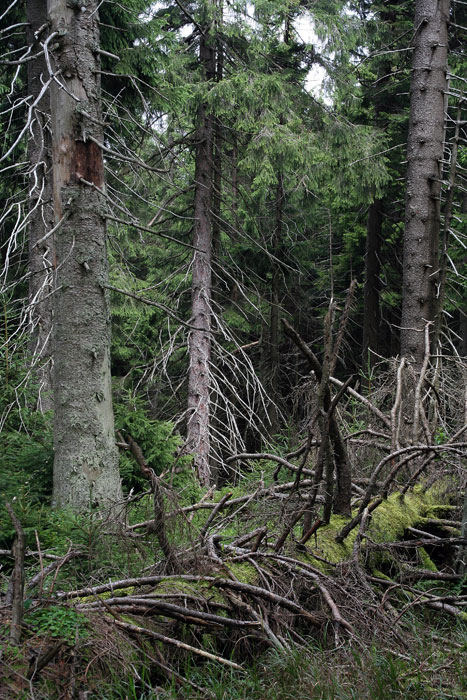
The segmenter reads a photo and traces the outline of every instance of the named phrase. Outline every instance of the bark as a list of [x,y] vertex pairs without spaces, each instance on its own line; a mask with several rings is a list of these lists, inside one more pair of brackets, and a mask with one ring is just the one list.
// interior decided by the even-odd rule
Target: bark
[[461,118],[461,108],[459,104],[456,118],[455,131],[451,148],[451,158],[446,199],[444,210],[444,223],[442,232],[439,280],[439,288],[437,298],[437,310],[433,335],[433,348],[437,347],[443,324],[443,311],[446,294],[446,281],[448,262],[448,254],[450,235],[450,230],[452,225],[456,171],[457,167],[458,147]]
[[[460,338],[459,347],[459,354],[467,360],[467,288],[464,287],[463,294],[461,298],[461,306],[458,311],[459,323],[459,334]],[[467,215],[467,192],[464,192],[462,197],[461,208],[462,215]]]
[[54,438],[55,454],[53,502],[55,506],[84,511],[95,506],[110,506],[121,498],[117,448],[115,443],[110,371],[110,326],[107,284],[106,226],[100,189],[104,189],[104,171],[101,144],[103,140],[100,104],[98,15],[96,1],[71,6],[66,0],[47,0],[51,30],[58,32],[53,66],[58,76],[51,89],[51,114],[53,141],[53,176],[55,221],[65,218],[56,235],[55,249],[57,261],[54,301]]
[[[30,347],[31,355],[37,363],[36,376],[38,387],[37,409],[43,412],[53,409],[51,356],[52,312],[52,300],[50,295],[53,285],[53,236],[43,239],[54,226],[51,149],[50,114],[50,100],[48,91],[46,91],[34,110],[28,143],[28,159],[30,164],[29,187],[29,301]],[[38,53],[40,49],[39,40],[43,41],[47,20],[47,0],[28,0],[26,6],[28,26],[28,44],[34,53]],[[44,55],[27,63],[27,85],[28,93],[34,102],[38,97],[42,88],[42,82],[47,76],[47,67]]]
[[[458,554],[457,563],[457,570],[460,575],[464,576],[467,571],[467,545],[464,544],[460,549]],[[465,541],[467,538],[467,486],[466,484],[464,491],[463,509],[462,520],[461,532],[461,536]]]
[[374,200],[370,206],[368,214],[365,261],[364,304],[363,331],[363,346],[362,351],[363,367],[371,366],[375,358],[371,351],[379,353],[381,319],[380,298],[380,276],[381,264],[380,260],[382,227],[382,200]]
[[424,326],[434,320],[435,309],[440,218],[440,164],[443,154],[445,92],[447,88],[447,61],[448,45],[447,26],[450,4],[449,0],[415,0],[415,32],[411,87],[410,115],[407,157],[408,161],[403,266],[402,316],[401,323],[401,354],[414,362],[417,367],[421,366],[425,351]]
[[280,393],[279,387],[280,365],[279,340],[280,336],[279,311],[281,280],[281,270],[277,261],[281,256],[283,208],[285,196],[283,178],[283,173],[279,171],[277,178],[275,205],[275,221],[272,244],[272,252],[275,258],[272,264],[271,298],[268,359],[272,402],[269,412],[269,417],[271,424],[271,431],[273,435],[279,433],[279,424],[278,405]]
[[4,503],[6,508],[12,521],[15,531],[15,537],[12,549],[12,553],[14,557],[14,568],[10,579],[12,593],[11,606],[11,618],[9,639],[12,644],[17,645],[20,643],[23,616],[24,578],[25,535],[22,526],[14,511],[9,503]]
[[[195,248],[192,264],[192,287],[191,314],[192,324],[197,329],[191,331],[188,342],[189,355],[188,394],[188,412],[186,451],[194,455],[194,464],[200,483],[207,488],[211,481],[210,454],[210,401],[211,315],[212,273],[211,267],[212,249],[212,220],[211,209],[213,170],[212,154],[213,132],[213,117],[209,114],[205,105],[201,105],[199,110],[195,170],[194,221],[193,244]],[[207,82],[213,79],[215,70],[215,51],[206,33],[200,37],[200,62]]]

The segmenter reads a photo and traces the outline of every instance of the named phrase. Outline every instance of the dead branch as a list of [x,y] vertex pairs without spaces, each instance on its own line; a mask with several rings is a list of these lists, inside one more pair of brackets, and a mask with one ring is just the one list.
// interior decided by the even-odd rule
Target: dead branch
[[355,564],[358,563],[361,546],[364,534],[366,530],[370,514],[369,508],[367,506],[363,512],[359,530],[355,539],[353,547],[352,556],[352,560]]
[[[351,396],[355,398],[368,408],[390,431],[391,429],[391,423],[389,419],[368,399],[360,394],[354,389],[348,386],[347,391]],[[343,386],[343,382],[331,376],[330,378],[330,382],[335,385],[339,387]]]
[[167,535],[165,510],[160,481],[154,472],[147,464],[141,449],[137,442],[131,436],[127,434],[127,439],[131,452],[139,466],[144,477],[148,479],[152,487],[154,502],[154,511],[153,528],[162,551],[166,559],[169,570],[174,572],[178,570],[178,566],[175,554]]
[[[233,507],[247,502],[254,498],[264,498],[273,497],[277,494],[293,489],[295,486],[295,482],[287,482],[287,483],[259,489],[251,494],[233,499],[223,504],[222,509]],[[178,516],[179,514],[190,513],[197,510],[204,509],[209,510],[218,506],[218,502],[204,502],[202,500],[196,504],[180,508],[179,510],[168,513],[166,517],[169,518]],[[135,524],[126,528],[130,531],[144,527],[151,527],[153,524],[153,519]],[[304,487],[308,487],[312,485],[312,480],[305,480],[300,483]],[[322,500],[318,496],[317,501]]]
[[239,670],[243,670],[242,666],[220,656],[208,652],[180,641],[158,633],[152,630],[119,620],[114,620],[114,624],[121,628],[137,634],[148,636],[164,643],[172,645],[208,659],[210,659]]
[[342,314],[339,320],[339,327],[334,344],[331,360],[329,364],[329,376],[333,374],[335,369],[339,353],[347,326],[352,304],[354,299],[356,284],[356,280],[354,277],[351,281]]
[[[239,453],[241,454],[233,455],[225,460],[226,463],[230,463],[234,461],[238,461],[243,459],[247,460],[251,459],[256,460],[269,460],[277,462],[280,465],[285,467],[293,472],[298,472],[300,467],[279,456],[269,453]],[[314,471],[306,469],[302,469],[301,472],[306,475],[312,476],[314,475]]]
[[434,539],[430,537],[430,538],[414,540],[405,540],[386,543],[380,543],[368,541],[367,546],[369,549],[378,550],[397,548],[415,548],[427,546],[463,545],[467,544],[467,538],[461,537],[451,537]]
[[199,538],[202,543],[211,524],[215,518],[218,512],[223,509],[224,506],[231,497],[232,493],[231,492],[224,495],[214,508],[207,519],[203,527],[200,532]]
[[41,654],[31,660],[26,676],[27,680],[32,680],[36,678],[41,671],[51,662],[63,646],[65,642],[61,641],[58,641]]
[[15,645],[18,645],[20,641],[23,616],[24,571],[25,536],[22,526],[13,509],[9,503],[5,503],[5,507],[8,512],[13,524],[16,534],[12,549],[14,560],[14,568],[11,576],[12,596],[12,606],[10,630],[10,642]]
[[[351,474],[351,468],[345,442],[342,438],[338,424],[335,418],[334,410],[329,414],[328,425],[328,434],[333,448],[337,482],[337,492],[334,499],[334,512],[342,514],[350,514]],[[294,343],[306,359],[311,369],[315,374],[319,384],[318,411],[323,410],[326,416],[332,405],[331,393],[329,385],[329,369],[332,359],[330,329],[328,333],[328,341],[325,345],[325,356],[322,366],[310,348],[286,319],[281,319],[285,332]],[[330,481],[329,471],[332,458],[324,436],[322,434],[320,448],[323,464],[328,462],[328,481]],[[331,309],[327,316],[327,325],[331,324]],[[322,423],[325,431],[326,423]],[[320,462],[318,458],[317,472]]]
[[245,545],[253,539],[256,538],[255,543],[253,546],[252,551],[255,551],[254,547],[257,546],[256,542],[261,534],[263,538],[267,531],[267,527],[263,526],[241,536],[237,538],[232,542],[232,546],[240,547]]
[[429,330],[431,323],[427,322],[425,326],[424,336],[425,342],[425,350],[423,362],[415,389],[414,400],[413,431],[412,436],[412,440],[415,444],[419,438],[418,434],[419,432],[419,420],[424,418],[424,413],[421,398],[421,394],[430,357],[430,341]]
[[46,577],[56,569],[62,567],[65,563],[74,558],[86,555],[82,552],[72,550],[63,556],[53,561],[47,566],[40,571],[27,582],[26,583],[25,588],[28,590],[32,589],[40,583],[42,584]]
[[[364,497],[362,500],[358,514],[341,529],[335,539],[337,543],[342,543],[347,536],[351,531],[361,520],[365,508],[369,505],[378,476],[385,465],[399,455],[406,455],[434,451],[447,451],[465,447],[467,443],[451,443],[448,445],[414,445],[402,448],[384,457],[379,463],[373,472],[371,477]],[[400,469],[401,463],[398,463],[392,470]],[[383,501],[381,499],[377,505]],[[383,491],[385,487],[383,483]]]
[[391,411],[391,443],[392,451],[394,452],[400,449],[399,439],[401,415],[402,387],[402,375],[405,364],[405,358],[403,357],[400,362],[397,372],[396,393],[394,402]]
[[[128,606],[133,606],[136,610],[140,605],[153,614],[162,614],[167,617],[173,617],[177,619],[183,619],[195,624],[199,621],[216,624],[216,626],[239,627],[258,627],[257,621],[245,620],[231,618],[200,611],[194,608],[190,608],[169,603],[163,600],[146,596],[141,598],[133,596],[127,596],[123,597],[114,597],[105,600],[106,605],[111,607]],[[97,608],[101,606],[101,600],[80,604],[75,607],[80,610],[89,610]]]
[[337,543],[342,544],[344,540],[351,531],[355,527],[360,523],[364,513],[366,509],[369,514],[374,510],[382,503],[383,499],[382,498],[378,498],[372,503],[367,502],[362,512],[361,510],[355,517],[350,520],[348,524],[342,528],[340,532],[336,535],[335,540]]

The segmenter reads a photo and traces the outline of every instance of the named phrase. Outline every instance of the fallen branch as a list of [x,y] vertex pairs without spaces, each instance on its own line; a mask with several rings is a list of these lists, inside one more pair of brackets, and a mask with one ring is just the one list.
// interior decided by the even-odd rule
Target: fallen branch
[[119,620],[114,620],[114,624],[121,628],[137,634],[148,636],[164,643],[172,645],[198,655],[231,667],[237,670],[243,670],[242,666],[220,656],[208,652],[180,641],[158,633],[152,630],[141,627]]
[[436,539],[430,538],[414,540],[405,540],[386,543],[379,543],[368,540],[367,547],[373,549],[387,549],[403,547],[408,548],[415,548],[427,546],[463,545],[467,545],[467,538],[461,537],[440,538]]
[[74,558],[86,555],[82,552],[73,550],[53,561],[47,566],[39,572],[28,581],[25,586],[28,591],[44,581],[46,577],[56,569],[62,567],[65,563]]
[[[185,619],[195,622],[202,621],[214,624],[218,626],[237,627],[258,627],[257,621],[240,620],[197,610],[197,609],[176,605],[157,598],[145,597],[124,596],[105,599],[106,606],[136,606],[134,607],[143,606],[152,611],[150,612],[159,611],[165,616],[180,619]],[[76,605],[77,609],[82,610],[89,610],[101,607],[101,600]]]
[[[451,443],[448,445],[414,445],[403,448],[384,457],[379,463],[373,472],[368,484],[365,495],[362,500],[358,514],[353,518],[340,530],[335,539],[336,543],[342,543],[355,526],[356,527],[360,522],[364,511],[369,504],[379,475],[384,466],[389,462],[400,455],[408,456],[411,453],[415,453],[447,451],[458,451],[458,448],[466,447],[467,443],[464,442],[460,443]],[[405,460],[396,464],[390,474],[391,479]],[[382,487],[383,493],[388,487],[390,482],[386,479]],[[377,505],[383,501],[381,499]]]
[[44,652],[31,660],[26,677],[29,680],[33,680],[54,658],[63,646],[65,642],[61,641],[58,641]]

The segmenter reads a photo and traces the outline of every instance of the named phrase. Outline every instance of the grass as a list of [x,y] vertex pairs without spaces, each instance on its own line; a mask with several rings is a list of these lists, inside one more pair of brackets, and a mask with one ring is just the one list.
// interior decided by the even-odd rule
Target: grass
[[[120,686],[114,684],[110,695],[105,695],[105,700],[178,700],[182,698],[193,700],[209,697],[218,700],[393,700],[467,700],[467,675],[466,671],[467,629],[462,623],[456,624],[446,618],[439,628],[439,616],[429,620],[421,613],[408,619],[407,633],[411,649],[393,650],[374,646],[368,649],[345,646],[335,649],[327,649],[311,644],[306,648],[294,648],[286,654],[269,651],[245,668],[245,673],[236,672],[214,663],[199,664],[191,657],[180,670],[190,681],[204,688],[208,692],[198,693],[191,686],[169,687],[161,681],[151,681],[147,675],[138,686],[132,680]],[[438,623],[437,629],[432,626],[435,619]]]

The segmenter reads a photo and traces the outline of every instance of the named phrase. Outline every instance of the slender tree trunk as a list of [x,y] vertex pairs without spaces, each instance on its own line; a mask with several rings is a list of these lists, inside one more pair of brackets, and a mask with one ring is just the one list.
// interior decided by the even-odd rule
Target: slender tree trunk
[[[211,309],[212,273],[211,269],[212,245],[212,218],[211,211],[213,168],[212,160],[213,118],[207,111],[206,106],[202,105],[199,111],[195,169],[194,224],[193,244],[196,249],[193,255],[192,268],[192,290],[191,323],[197,329],[191,330],[188,343],[189,355],[188,394],[188,415],[186,450],[194,456],[194,464],[200,483],[207,488],[211,483],[210,454],[210,407]],[[209,81],[213,79],[215,70],[215,51],[207,32],[200,37],[200,60],[205,80]]]
[[[269,417],[271,424],[271,433],[276,434],[279,430],[279,424],[278,405],[280,393],[279,387],[280,371],[280,354],[279,350],[280,334],[279,314],[281,278],[281,271],[279,265],[275,259],[272,264],[271,300],[269,338],[268,369],[270,379],[269,384],[273,401],[269,413]],[[285,197],[282,172],[279,172],[277,180],[275,204],[275,219],[272,244],[272,252],[276,259],[280,259],[280,249],[282,242],[282,229],[284,197]]]
[[[28,147],[28,158],[30,165],[29,188],[29,302],[30,344],[31,355],[37,363],[36,376],[38,383],[37,407],[42,413],[53,408],[52,384],[51,338],[52,330],[52,299],[50,295],[53,287],[53,237],[45,237],[54,224],[51,148],[50,112],[50,98],[47,90],[35,109],[29,134]],[[27,0],[28,44],[34,53],[38,53],[40,48],[39,40],[44,40],[47,27],[47,0]],[[47,75],[47,67],[45,56],[43,55],[27,63],[27,92],[34,101],[38,98]]]
[[364,304],[362,356],[363,362],[363,367],[371,366],[375,358],[370,351],[379,352],[381,319],[380,298],[380,276],[381,264],[380,260],[382,225],[382,200],[376,200],[371,203],[368,214],[367,229],[365,263]]
[[411,88],[411,104],[407,158],[408,162],[403,267],[402,318],[401,323],[401,354],[414,361],[416,368],[422,365],[425,350],[424,331],[425,323],[433,321],[435,312],[435,285],[437,281],[438,253],[440,218],[440,162],[443,156],[444,120],[444,100],[447,87],[448,24],[450,0],[415,0],[415,33]]
[[67,0],[48,0],[49,19],[52,31],[57,33],[53,67],[57,74],[51,90],[51,112],[53,143],[53,176],[55,221],[62,222],[56,234],[56,287],[54,297],[54,439],[55,453],[53,501],[55,506],[85,511],[94,506],[111,505],[121,498],[111,394],[110,361],[110,325],[108,297],[104,286],[107,282],[106,227],[103,200],[98,190],[104,188],[104,169],[101,146],[103,135],[100,104],[98,15],[96,0],[72,6]]
[[[464,292],[461,298],[464,300],[463,308],[459,308],[459,321],[460,349],[461,356],[467,359],[467,290],[464,286]],[[465,216],[467,213],[467,193],[464,191],[462,198],[461,211]]]

